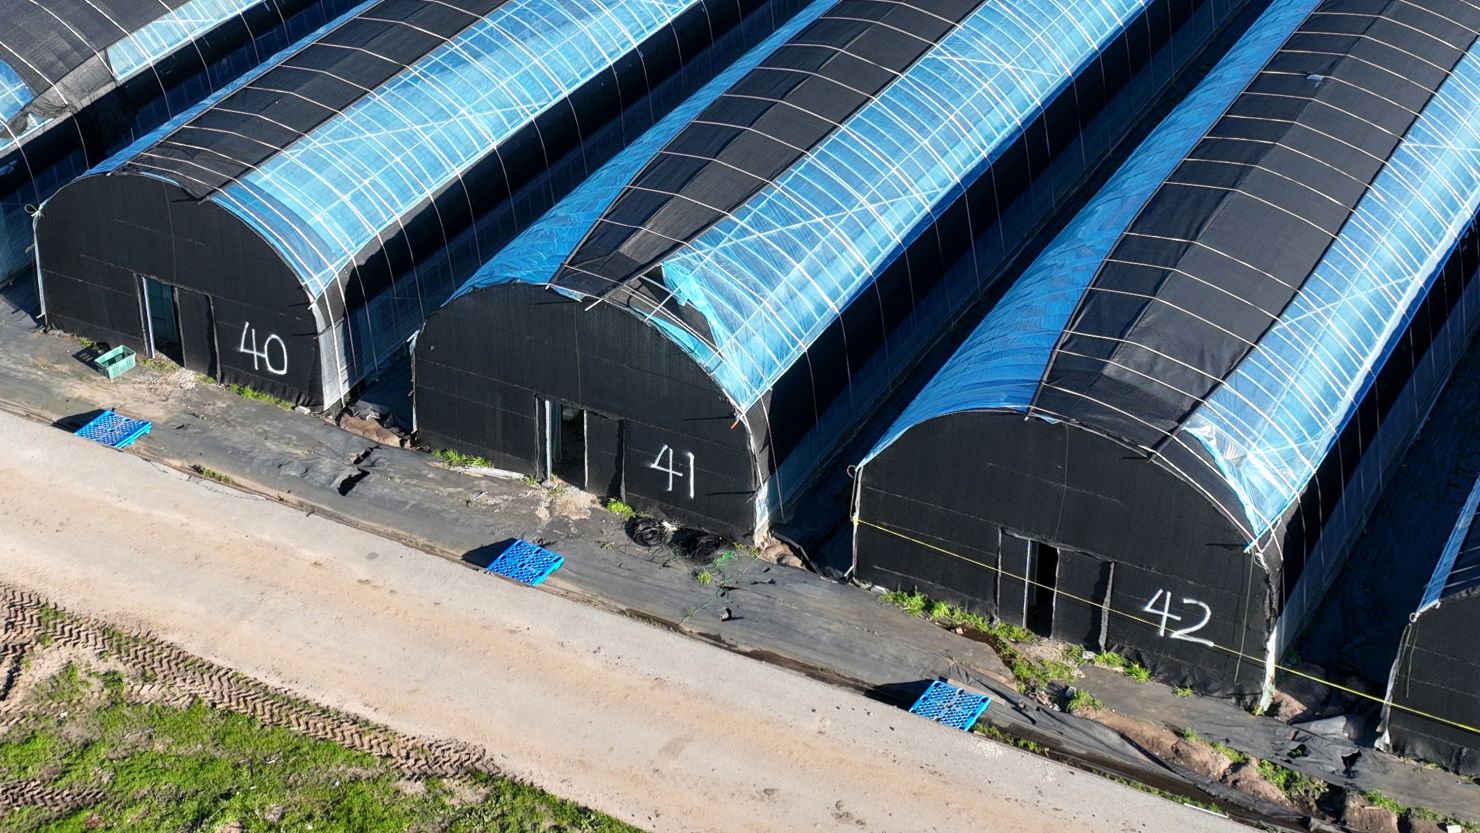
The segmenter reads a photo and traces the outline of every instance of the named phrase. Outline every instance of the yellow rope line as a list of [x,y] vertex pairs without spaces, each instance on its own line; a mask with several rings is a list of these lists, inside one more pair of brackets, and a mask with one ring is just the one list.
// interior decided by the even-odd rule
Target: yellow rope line
[[[1102,608],[1121,617],[1152,627],[1158,627],[1156,622],[1113,607],[1107,602],[1103,603],[1079,596],[990,564],[985,563],[911,536],[902,532],[864,519],[855,515],[852,519],[853,524],[867,526],[917,545],[1016,580],[1053,592],[1058,596],[1087,604],[1098,609]],[[1480,735],[1480,728],[1395,702],[1292,668],[1276,663],[1274,667],[1278,670],[1322,684],[1334,689],[1469,732]],[[1236,657],[1246,659],[1258,665],[1265,664],[1265,658],[1247,654],[1238,649],[1214,643],[1212,647]]]

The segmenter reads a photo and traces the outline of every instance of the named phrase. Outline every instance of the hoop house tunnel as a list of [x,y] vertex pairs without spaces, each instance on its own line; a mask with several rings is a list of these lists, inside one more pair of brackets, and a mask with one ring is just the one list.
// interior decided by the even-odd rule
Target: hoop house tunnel
[[485,266],[418,335],[414,363],[417,428],[424,441],[482,455],[508,470],[550,475],[694,526],[738,536],[766,532],[957,311],[977,299],[1004,262],[1048,218],[1238,4],[1125,0],[1089,6],[1048,1],[814,2],[783,34],[737,63],[598,173]]
[[34,267],[32,212],[61,185],[259,63],[292,41],[352,6],[350,0],[51,0],[7,3],[0,33],[0,285]]
[[1480,645],[1474,636],[1480,632],[1480,526],[1474,522],[1480,507],[1480,481],[1476,481],[1415,611],[1410,616],[1391,674],[1379,747],[1404,756],[1432,761],[1467,776],[1480,776]]
[[650,124],[665,108],[714,76],[728,59],[787,19],[789,0],[373,0],[324,26],[219,93],[90,171],[47,202],[37,228],[44,313],[49,324],[99,339],[166,354],[185,366],[305,405],[326,409],[344,400],[355,385],[403,354],[410,334],[514,230]]
[[1456,1],[1276,0],[1226,57],[1169,116],[981,321],[857,469],[854,568],[863,580],[922,591],[1075,642],[1123,651],[1171,679],[1212,691],[1259,696],[1280,656],[1337,573],[1386,482],[1473,331],[1480,172],[1473,149],[1480,138],[1480,8]]

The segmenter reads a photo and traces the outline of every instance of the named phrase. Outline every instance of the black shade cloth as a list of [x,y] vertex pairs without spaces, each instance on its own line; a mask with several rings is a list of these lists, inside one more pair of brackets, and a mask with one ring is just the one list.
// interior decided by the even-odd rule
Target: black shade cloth
[[1160,188],[1117,244],[1082,299],[1052,357],[1034,405],[1044,411],[1094,426],[1145,448],[1160,448],[1189,414],[1231,372],[1298,293],[1406,131],[1480,31],[1480,7],[1448,0],[1332,0],[1321,5],[1301,26]]

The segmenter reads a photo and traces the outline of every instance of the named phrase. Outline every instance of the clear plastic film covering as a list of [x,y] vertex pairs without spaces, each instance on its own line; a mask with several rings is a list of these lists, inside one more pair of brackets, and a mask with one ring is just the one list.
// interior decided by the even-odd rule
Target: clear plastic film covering
[[12,67],[0,60],[0,154],[7,153],[26,136],[45,122],[32,116],[17,124],[10,124],[33,99],[34,94]]
[[592,224],[634,176],[696,116],[782,44],[811,23],[832,4],[832,0],[816,0],[715,77],[599,169],[505,247],[460,288],[454,298],[491,285],[520,282],[542,284],[552,277],[589,231]]
[[713,340],[666,328],[711,374],[742,410],[750,407],[859,293],[934,220],[935,213],[956,199],[1059,91],[1141,12],[1147,0],[1076,4],[1055,0],[1018,0],[983,5],[804,158],[745,204],[662,263],[663,277],[677,299],[704,316]]
[[286,258],[314,294],[320,294],[357,253],[399,222],[400,218],[492,152],[502,142],[602,72],[701,0],[511,0],[240,180],[211,196],[260,232]]
[[1480,584],[1480,541],[1475,540],[1475,533],[1480,533],[1474,523],[1476,514],[1480,509],[1480,480],[1476,480],[1442,552],[1435,570],[1426,586],[1415,616],[1439,604],[1448,594],[1461,588]]
[[1205,444],[1245,506],[1252,527],[1261,535],[1298,495],[1340,433],[1480,205],[1480,58],[1473,47],[1437,91],[1374,182],[1295,300],[1246,359],[1187,421],[1184,430]]
[[32,100],[32,93],[18,74],[6,62],[0,61],[0,123],[7,123],[18,114],[23,107]]
[[1276,0],[1200,83],[1153,132],[1021,276],[916,397],[863,461],[871,460],[913,426],[950,413],[984,410],[1028,411],[1055,345],[1067,322],[1102,263],[1128,225],[1157,188],[1315,6],[1318,0]]
[[150,67],[159,60],[234,16],[261,4],[263,0],[193,0],[165,14],[107,48],[106,58],[115,78],[123,81]]

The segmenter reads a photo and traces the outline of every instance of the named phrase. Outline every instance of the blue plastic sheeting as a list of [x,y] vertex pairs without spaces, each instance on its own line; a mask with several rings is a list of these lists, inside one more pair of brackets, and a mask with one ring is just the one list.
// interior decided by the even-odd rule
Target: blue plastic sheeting
[[1439,88],[1387,162],[1299,294],[1257,346],[1213,394],[1192,415],[1183,429],[1204,443],[1243,502],[1256,533],[1264,532],[1300,493],[1350,417],[1480,206],[1480,48],[1473,47]]
[[1276,0],[1203,80],[1151,134],[1118,171],[1019,278],[989,314],[916,397],[862,462],[868,463],[909,428],[934,418],[962,411],[1005,410],[1026,412],[1042,379],[1048,361],[1068,319],[1121,234],[1161,184],[1320,0]]
[[506,246],[459,289],[452,299],[486,286],[517,282],[542,284],[551,279],[624,186],[696,116],[779,47],[820,16],[835,0],[815,0],[760,44],[750,50],[610,160]]
[[1480,509],[1480,479],[1477,479],[1466,501],[1456,524],[1447,540],[1434,572],[1425,589],[1415,616],[1440,603],[1446,594],[1457,561],[1463,549],[1468,554],[1475,549],[1475,543],[1468,541],[1476,514]]
[[252,226],[284,256],[315,295],[320,294],[363,248],[397,224],[398,220],[491,153],[502,142],[611,66],[701,0],[511,0],[243,178],[212,197]]
[[234,16],[248,9],[261,4],[262,0],[192,0],[132,33],[107,49],[106,58],[115,78],[121,82],[131,77]]

